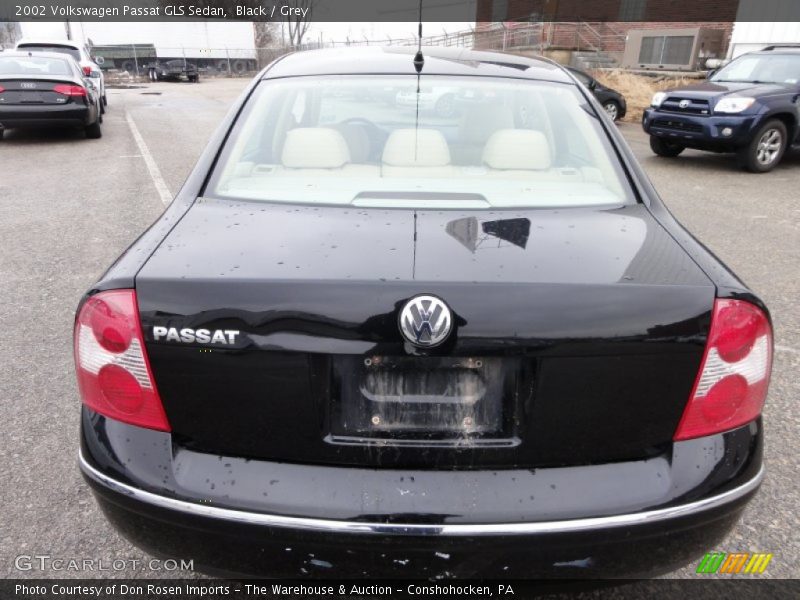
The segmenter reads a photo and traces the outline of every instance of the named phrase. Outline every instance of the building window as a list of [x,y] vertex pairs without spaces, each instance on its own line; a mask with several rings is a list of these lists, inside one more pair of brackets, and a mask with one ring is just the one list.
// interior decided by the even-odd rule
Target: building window
[[645,15],[647,0],[621,0],[619,15],[620,21],[643,21]]
[[506,21],[508,16],[508,0],[492,0],[492,16],[491,18],[492,22],[499,22]]

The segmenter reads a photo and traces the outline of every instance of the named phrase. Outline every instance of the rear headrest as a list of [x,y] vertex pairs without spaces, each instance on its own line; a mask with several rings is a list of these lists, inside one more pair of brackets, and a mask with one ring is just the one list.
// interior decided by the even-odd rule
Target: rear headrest
[[347,144],[342,134],[331,128],[294,128],[287,133],[282,153],[282,165],[288,168],[306,168],[327,169],[340,168],[350,161],[350,156]]
[[551,155],[549,146],[545,135],[540,131],[520,129],[504,129],[496,132],[489,138],[483,152],[483,162],[492,169],[505,170],[548,170],[551,166]]
[[430,129],[399,129],[393,131],[386,142],[383,153],[382,160],[385,165],[404,167],[437,167],[450,165],[450,152],[445,138],[438,130]]

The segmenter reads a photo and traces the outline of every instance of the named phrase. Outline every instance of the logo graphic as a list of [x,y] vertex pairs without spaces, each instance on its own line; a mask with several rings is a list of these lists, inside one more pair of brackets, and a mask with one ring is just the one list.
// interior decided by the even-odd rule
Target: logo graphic
[[34,89],[38,86],[35,83],[23,82],[21,84],[20,82],[20,87],[24,89]]
[[452,326],[452,318],[451,311],[441,299],[431,295],[420,295],[409,300],[405,305],[400,314],[400,329],[405,338],[413,344],[422,347],[432,347],[442,343],[449,336]]
[[744,573],[748,574],[763,573],[766,569],[773,556],[773,553],[736,553],[713,552],[706,553],[697,568],[696,573],[701,574],[711,574],[715,573],[728,574],[735,574]]
[[684,99],[679,102],[679,107],[683,109],[687,108],[691,104],[690,100],[686,99]]

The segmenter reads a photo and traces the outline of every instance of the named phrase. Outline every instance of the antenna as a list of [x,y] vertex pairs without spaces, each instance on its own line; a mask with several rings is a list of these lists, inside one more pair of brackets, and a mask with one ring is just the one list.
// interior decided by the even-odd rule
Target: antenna
[[421,72],[424,65],[424,57],[421,50],[422,34],[422,8],[423,0],[419,0],[419,8],[418,15],[419,13],[418,34],[418,50],[414,57],[413,62],[415,69],[419,75]]
[[421,50],[422,34],[422,6],[423,0],[419,0],[419,12],[418,35],[418,50],[414,57],[413,62],[417,75],[416,105],[415,126],[415,144],[414,148],[415,152],[415,163],[417,162],[418,154],[418,136],[419,114],[420,90],[420,77],[422,69],[424,65],[424,57]]

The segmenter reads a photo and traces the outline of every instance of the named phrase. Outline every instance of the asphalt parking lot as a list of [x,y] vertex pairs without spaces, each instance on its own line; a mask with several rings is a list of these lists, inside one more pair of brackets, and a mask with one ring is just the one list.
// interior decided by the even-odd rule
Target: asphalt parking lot
[[[86,288],[162,211],[167,200],[177,191],[228,106],[246,84],[246,79],[203,80],[200,84],[158,83],[111,91],[101,140],[85,140],[80,132],[8,132],[0,145],[0,332],[0,388],[4,412],[0,428],[0,441],[5,457],[0,466],[0,577],[82,577],[92,572],[17,570],[14,558],[23,555],[102,560],[107,567],[115,560],[127,561],[125,569],[96,571],[95,575],[123,577],[192,577],[192,573],[149,569],[147,556],[120,537],[103,519],[77,469],[78,398],[72,365],[72,321],[77,303]],[[737,170],[733,158],[688,151],[675,160],[652,156],[645,136],[637,125],[622,124],[623,132],[673,213],[766,301],[774,318],[776,348],[773,377],[765,414],[767,480],[736,529],[716,550],[775,553],[765,577],[800,577],[800,489],[796,443],[800,436],[798,369],[800,365],[800,200],[800,154],[791,155],[772,174],[756,175]],[[670,576],[694,577],[692,567]]]

